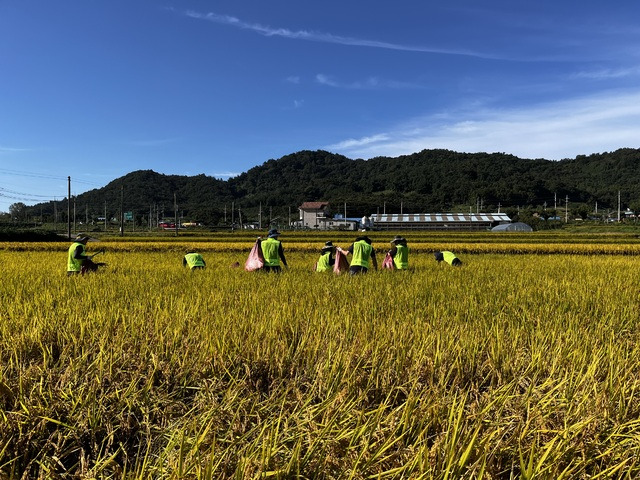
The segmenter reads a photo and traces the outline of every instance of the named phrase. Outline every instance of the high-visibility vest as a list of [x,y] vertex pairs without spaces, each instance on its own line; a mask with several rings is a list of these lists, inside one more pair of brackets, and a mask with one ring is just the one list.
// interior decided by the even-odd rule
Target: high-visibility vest
[[408,268],[408,262],[409,250],[406,245],[397,244],[396,247],[396,254],[393,259],[396,269],[404,270]]
[[185,255],[185,259],[189,268],[200,267],[204,267],[205,263],[203,257],[198,253],[189,253]]
[[332,270],[332,268],[330,264],[330,258],[331,252],[328,252],[322,255],[321,255],[317,262],[316,269],[317,272],[323,272]]
[[353,247],[353,255],[352,259],[351,266],[360,266],[369,269],[369,261],[371,254],[373,250],[373,247],[363,240],[354,242]]
[[442,252],[444,260],[444,261],[448,263],[450,265],[452,265],[452,262],[457,258],[456,255],[449,251],[444,251]]
[[261,246],[266,266],[279,266],[280,263],[279,258],[279,250],[281,242],[273,238],[269,238],[261,241]]
[[80,272],[82,265],[82,260],[74,258],[75,251],[78,246],[82,247],[81,248],[81,254],[84,255],[85,253],[85,247],[82,243],[78,242],[74,242],[68,249],[68,259],[67,272]]

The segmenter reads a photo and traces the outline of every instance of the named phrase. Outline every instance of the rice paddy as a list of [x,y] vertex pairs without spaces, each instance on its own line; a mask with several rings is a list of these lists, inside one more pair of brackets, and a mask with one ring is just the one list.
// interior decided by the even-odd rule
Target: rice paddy
[[[246,272],[231,265],[244,262],[255,236],[245,235],[195,238],[107,239],[87,246],[89,252],[105,246],[107,267],[95,274],[66,278],[66,244],[0,244],[0,302],[0,479],[28,478],[235,479],[271,478],[374,479],[637,478],[640,474],[640,268],[640,243],[635,236],[453,235],[406,233],[412,253],[409,272],[378,271],[356,277],[314,273],[311,269],[325,240],[347,247],[353,235],[312,233],[281,236],[290,267],[279,275]],[[207,260],[207,270],[190,272],[180,264],[187,247],[196,247]],[[434,262],[431,251],[450,248],[464,261],[461,269]],[[371,234],[381,262],[390,235],[377,232]]]

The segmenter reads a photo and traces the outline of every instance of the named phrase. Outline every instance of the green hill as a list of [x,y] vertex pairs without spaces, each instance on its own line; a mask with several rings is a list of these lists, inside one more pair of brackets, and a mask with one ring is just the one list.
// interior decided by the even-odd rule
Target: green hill
[[[447,150],[426,150],[397,158],[378,157],[367,160],[354,160],[324,151],[302,151],[268,161],[226,181],[203,175],[194,176],[166,175],[149,170],[133,172],[114,180],[104,187],[84,193],[75,198],[77,217],[101,217],[106,210],[108,218],[119,216],[121,202],[124,211],[134,211],[137,218],[171,218],[174,214],[174,194],[180,217],[213,225],[230,222],[232,204],[237,216],[239,208],[245,221],[257,219],[258,209],[262,206],[263,216],[297,216],[297,207],[304,201],[322,200],[331,202],[340,213],[346,201],[349,216],[360,216],[378,211],[399,212],[401,205],[404,213],[463,210],[482,204],[484,210],[547,206],[552,209],[555,199],[560,207],[568,196],[571,206],[588,205],[591,209],[597,201],[600,209],[617,208],[619,190],[623,206],[640,205],[640,149],[621,149],[616,151],[557,161],[522,159],[505,153],[460,153]],[[53,202],[26,208],[34,215],[52,216],[54,210]],[[56,211],[66,213],[66,199],[58,202]]]

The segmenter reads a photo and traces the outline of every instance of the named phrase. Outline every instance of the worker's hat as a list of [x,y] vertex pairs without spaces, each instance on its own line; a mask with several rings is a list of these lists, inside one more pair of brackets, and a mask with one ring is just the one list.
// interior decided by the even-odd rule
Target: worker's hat
[[82,242],[88,240],[90,237],[86,235],[83,233],[78,233],[76,236],[75,240],[79,242]]
[[401,243],[406,242],[406,239],[398,235],[394,236],[396,237],[389,243]]
[[274,238],[280,235],[280,232],[276,229],[270,229],[268,233],[268,238]]
[[323,247],[322,250],[323,253],[326,253],[327,251],[331,251],[335,248],[333,245],[332,241],[327,241]]

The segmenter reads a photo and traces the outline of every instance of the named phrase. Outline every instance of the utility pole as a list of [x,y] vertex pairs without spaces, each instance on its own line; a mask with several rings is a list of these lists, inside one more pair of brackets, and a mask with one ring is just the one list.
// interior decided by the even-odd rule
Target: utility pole
[[106,233],[107,229],[107,203],[105,200],[104,205],[104,230]]
[[260,201],[259,208],[259,214],[258,216],[259,220],[259,228],[261,231],[262,227],[262,204]]
[[86,204],[85,207],[85,223],[87,226],[89,222],[88,220],[89,216],[88,215],[88,204]]
[[345,201],[344,203],[344,218],[345,230],[347,227],[347,205]]
[[[498,204],[498,209],[497,213],[500,213],[501,205],[500,201]],[[546,208],[546,203],[545,205],[545,210]]]
[[620,222],[621,220],[621,200],[620,191],[618,191],[618,208],[617,221]]
[[554,192],[554,210],[557,210],[557,192]]
[[568,223],[568,195],[566,195],[565,204],[565,223]]
[[240,206],[238,209],[239,217],[239,222],[240,228],[242,231],[243,225],[241,211]]
[[74,195],[73,204],[73,231],[75,235],[77,233],[76,220],[76,198]]
[[291,228],[291,208],[289,205],[288,210],[288,227]]
[[71,178],[72,177],[68,176],[68,192],[67,219],[67,229],[68,237],[70,240],[71,236]]
[[400,215],[403,215],[403,201],[401,201]]
[[178,213],[177,200],[177,196],[175,192],[174,193],[174,220],[175,232],[175,236],[178,236]]
[[231,230],[234,231],[234,214],[235,204],[232,200],[231,215]]
[[121,185],[121,189],[120,210],[120,236],[124,236],[124,212],[123,208],[124,202],[124,185]]

